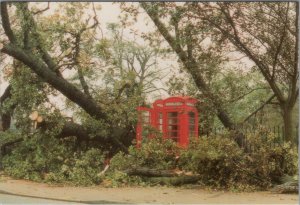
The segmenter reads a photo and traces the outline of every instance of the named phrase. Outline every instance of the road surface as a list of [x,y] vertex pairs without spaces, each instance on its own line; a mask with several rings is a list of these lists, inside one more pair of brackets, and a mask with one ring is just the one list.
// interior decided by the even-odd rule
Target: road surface
[[57,200],[53,200],[45,199],[41,197],[40,197],[20,196],[16,195],[0,193],[0,205],[13,204],[85,204],[83,203],[78,203],[65,201]]
[[31,182],[26,180],[15,180],[8,178],[3,178],[0,182],[0,204],[39,204],[125,204],[143,204],[147,203],[154,204],[243,204],[299,204],[299,197],[295,194],[275,194],[267,191],[263,192],[237,193],[223,191],[207,190],[200,188],[186,189],[188,188],[154,187],[132,187],[106,188],[102,186],[82,187],[75,187],[63,185],[50,185],[42,183]]

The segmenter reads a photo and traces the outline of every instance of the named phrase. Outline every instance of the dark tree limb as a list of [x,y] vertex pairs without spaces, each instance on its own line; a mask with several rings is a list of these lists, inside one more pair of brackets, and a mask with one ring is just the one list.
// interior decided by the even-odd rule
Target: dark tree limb
[[268,104],[274,99],[275,95],[274,93],[270,98],[266,101],[258,108],[247,117],[242,121],[245,122],[259,111],[264,108],[264,106]]
[[4,29],[5,33],[10,41],[12,43],[16,43],[16,39],[14,34],[11,28],[10,24],[9,17],[7,9],[7,2],[1,2],[1,12],[2,26]]
[[[5,131],[10,128],[11,120],[11,112],[9,111],[5,111],[7,112],[2,112],[1,115],[1,123],[2,131]],[[11,98],[11,90],[12,88],[10,84],[5,90],[3,94],[0,98],[0,109],[3,105],[4,101],[10,98]],[[14,109],[15,105],[14,107],[13,105],[11,109]],[[1,132],[1,128],[0,130]]]
[[191,74],[195,83],[200,90],[211,100],[214,106],[217,111],[217,115],[220,120],[226,128],[233,129],[234,125],[230,118],[228,114],[223,107],[220,99],[211,92],[199,70],[199,66],[195,59],[190,55],[190,56],[184,51],[176,40],[169,32],[165,25],[161,21],[158,16],[157,11],[153,9],[151,4],[143,2],[144,3],[140,3],[142,7],[147,13],[154,23],[159,31],[169,44],[171,48],[175,51],[180,59],[183,63],[186,68]]
[[231,103],[234,102],[238,101],[242,99],[246,96],[250,94],[255,91],[265,89],[271,89],[268,87],[257,87],[259,88],[254,88],[245,93],[244,93],[236,98],[230,101]]
[[176,177],[155,177],[147,178],[147,182],[148,181],[155,184],[165,185],[169,185],[178,186],[186,184],[193,184],[197,183],[200,179],[200,177],[198,176],[178,176]]
[[77,66],[78,74],[79,79],[84,92],[88,97],[92,98],[91,94],[90,94],[88,85],[84,77],[83,71],[79,61],[78,59],[80,54],[80,46],[81,36],[84,30],[82,30],[76,35],[75,40],[75,45],[74,64],[75,65]]
[[[30,28],[33,36],[37,43],[37,48],[40,52],[43,60],[51,70],[55,71],[58,76],[61,77],[63,77],[62,76],[58,69],[56,68],[57,66],[56,64],[49,54],[45,49],[43,45],[42,40],[40,36],[37,31],[37,27],[31,12],[30,11],[28,7],[28,3],[27,2],[24,2],[20,3],[20,4],[24,19],[29,25],[29,22],[31,26]],[[27,26],[24,31],[24,35],[26,35],[28,39],[29,37],[28,33],[29,31],[29,30],[28,26],[27,24]]]
[[123,171],[129,175],[137,176],[154,177],[173,177],[178,176],[177,174],[171,171],[167,170],[159,170],[142,167],[138,167],[140,168],[133,168]]
[[[90,139],[89,134],[92,132],[79,124],[71,122],[65,122],[65,123],[61,131],[56,137],[56,138],[61,139],[67,138],[72,136],[77,138],[77,140],[82,141],[89,141]],[[95,138],[97,142],[103,144],[107,144],[112,143],[118,146],[122,151],[127,153],[127,147],[126,147],[116,139],[114,141],[113,139],[101,136],[96,136]],[[5,143],[1,145],[2,157],[5,153],[6,155],[5,151],[7,147],[12,146],[20,142],[24,141],[24,138],[18,138],[11,141]],[[45,122],[38,126],[38,128],[42,130],[51,129],[52,126],[53,128],[53,124]]]
[[50,2],[48,2],[47,5],[48,6],[43,9],[38,10],[32,13],[35,15],[42,13],[50,9]]
[[1,51],[1,52],[5,53],[24,63],[24,64],[30,68],[40,77],[46,82],[52,86],[59,91],[69,99],[78,105],[83,109],[90,115],[98,119],[107,119],[106,114],[102,110],[100,106],[96,104],[96,103],[83,93],[77,88],[66,80],[57,76],[55,72],[51,70],[45,65],[43,61],[42,61],[34,55],[29,52],[26,52],[17,46],[13,44],[6,44]]
[[5,100],[10,98],[11,96],[11,90],[12,88],[10,84],[5,90],[3,94],[0,98],[0,105],[2,105],[2,104]]

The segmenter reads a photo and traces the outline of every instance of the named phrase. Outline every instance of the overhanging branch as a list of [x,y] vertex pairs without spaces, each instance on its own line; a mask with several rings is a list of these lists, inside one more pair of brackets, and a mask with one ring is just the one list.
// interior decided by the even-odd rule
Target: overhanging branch
[[29,52],[26,52],[18,47],[12,44],[5,45],[1,51],[2,52],[7,54],[22,62],[34,71],[37,75],[43,79],[57,90],[59,91],[69,99],[77,104],[89,114],[97,119],[107,119],[106,114],[102,112],[102,109],[96,103],[83,93],[77,88],[66,80],[57,76],[55,72],[51,70],[38,58],[34,55]]
[[270,103],[273,99],[275,96],[275,95],[274,93],[271,97],[258,108],[253,112],[246,118],[242,121],[245,122],[249,119],[259,111],[264,108],[265,105]]
[[5,32],[5,33],[10,41],[12,43],[16,43],[16,39],[14,34],[11,28],[10,24],[9,17],[7,9],[7,2],[1,2],[1,12],[2,26]]

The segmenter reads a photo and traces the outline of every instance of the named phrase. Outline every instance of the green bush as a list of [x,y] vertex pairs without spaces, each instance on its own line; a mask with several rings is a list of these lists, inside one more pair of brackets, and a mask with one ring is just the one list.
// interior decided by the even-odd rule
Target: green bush
[[201,178],[200,180],[202,184],[209,185],[215,187],[230,187],[233,182],[240,180],[245,180],[245,174],[242,168],[243,157],[243,152],[233,140],[226,138],[222,136],[215,136],[217,137],[205,138],[200,138],[196,141],[191,143],[189,149],[182,151],[179,160],[179,167],[184,170],[191,171],[196,174],[199,174]]
[[[274,140],[274,136],[270,135],[264,138],[258,133],[247,136],[249,147],[252,147],[252,151],[248,152],[244,149],[239,147],[233,139],[233,134],[228,132],[221,135],[209,137],[201,137],[195,141],[191,142],[188,149],[180,149],[176,144],[169,140],[163,141],[162,139],[156,138],[142,144],[141,148],[129,147],[129,154],[119,153],[112,157],[110,173],[118,172],[118,184],[127,183],[129,180],[127,174],[120,176],[120,171],[135,167],[144,167],[156,169],[170,169],[168,170],[178,169],[184,171],[190,171],[200,176],[199,183],[215,188],[222,188],[234,190],[242,190],[265,189],[278,182],[283,175],[295,175],[297,172],[297,161],[298,157],[296,148],[292,147],[290,143],[278,144],[272,144]],[[143,178],[137,180],[139,184]]]
[[123,170],[134,167],[146,167],[156,169],[172,169],[176,167],[176,162],[177,162],[176,158],[179,153],[179,149],[173,141],[169,140],[164,140],[161,138],[156,137],[143,143],[139,149],[134,146],[130,146],[127,156],[122,152],[117,154],[112,158],[111,163],[111,170]]
[[251,153],[245,154],[245,161],[248,172],[252,172],[253,175],[260,180],[256,180],[260,186],[265,186],[273,184],[280,183],[280,179],[285,175],[289,175],[291,176],[297,174],[298,168],[298,153],[296,147],[289,143],[280,143],[274,144],[275,140],[275,136],[271,134],[268,135],[263,139],[260,134],[256,133],[247,136],[249,143],[252,149]]
[[180,169],[194,172],[195,174],[199,174],[201,178],[200,181],[203,184],[218,188],[237,189],[265,189],[280,181],[281,177],[285,175],[295,175],[297,172],[297,161],[298,157],[296,148],[289,143],[279,144],[274,144],[274,136],[269,135],[264,139],[258,134],[247,135],[248,147],[252,147],[252,151],[246,151],[238,146],[232,139],[232,134],[226,132],[224,135],[205,138],[200,138],[196,141],[191,143],[189,149],[181,151],[179,162]]
[[50,136],[36,134],[29,137],[25,137],[23,142],[20,143],[12,149],[11,153],[4,156],[2,160],[4,172],[9,175],[16,178],[29,179],[35,181],[42,181],[60,183],[69,183],[75,185],[85,185],[99,184],[102,179],[99,173],[104,169],[104,156],[101,150],[93,148],[86,151],[78,151],[74,152],[72,146],[67,146],[63,141]]
[[95,184],[99,184],[102,180],[100,173],[104,167],[104,157],[101,151],[93,148],[85,152],[75,153],[73,157],[68,160],[65,160],[64,164],[62,164],[60,170],[54,173],[53,172],[46,176],[45,180],[49,182],[68,182],[74,185],[82,185],[86,186]]

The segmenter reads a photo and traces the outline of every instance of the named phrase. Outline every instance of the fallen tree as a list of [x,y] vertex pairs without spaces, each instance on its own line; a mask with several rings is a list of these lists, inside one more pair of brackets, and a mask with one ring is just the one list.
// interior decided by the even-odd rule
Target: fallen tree
[[153,177],[174,177],[179,175],[174,172],[175,171],[169,170],[162,170],[152,169],[144,167],[140,167],[138,168],[134,168],[125,170],[124,172],[129,175],[132,176],[136,176]]
[[154,184],[166,185],[181,186],[179,185],[189,184],[193,184],[197,183],[200,178],[199,176],[178,176],[176,177],[153,177],[146,179],[150,182]]
[[[54,57],[50,55],[43,42],[41,35],[38,30],[38,26],[34,18],[34,13],[29,8],[27,3],[19,3],[13,4],[23,18],[22,19],[24,26],[21,27],[19,32],[24,35],[24,39],[23,43],[20,43],[15,29],[11,27],[14,25],[10,20],[10,16],[8,10],[8,2],[1,2],[1,17],[3,30],[7,37],[8,41],[3,41],[3,45],[1,52],[6,54],[25,65],[43,81],[59,92],[71,101],[77,105],[95,120],[107,122],[108,118],[107,114],[97,100],[93,98],[85,92],[86,88],[82,90],[64,78],[58,69],[60,67]],[[89,136],[90,132],[78,124],[65,123],[61,132],[57,137],[62,138],[71,136],[75,136],[79,139],[89,140]],[[96,136],[97,141],[108,141],[117,149],[125,151],[128,149],[122,144],[115,135],[116,126],[112,124],[109,128],[109,134],[105,136]],[[5,124],[4,128],[6,128],[10,120],[5,120]],[[43,123],[43,127],[51,129],[51,126],[47,127],[47,123]],[[82,32],[88,30],[89,27],[82,28]],[[9,146],[15,144],[11,142],[3,147]],[[99,24],[95,16],[95,18],[95,24]],[[0,102],[4,101],[4,98],[6,94]],[[127,132],[127,129],[122,131]],[[35,43],[30,44],[31,41]],[[22,141],[21,139],[16,142]]]
[[[56,138],[61,139],[71,137],[76,137],[77,141],[81,142],[84,141],[89,141],[90,139],[89,135],[92,131],[81,125],[77,123],[66,121],[68,122],[65,122],[60,132],[56,137]],[[6,154],[6,151],[9,146],[13,146],[17,143],[21,142],[25,139],[23,137],[19,137],[21,138],[14,139],[10,141],[6,142],[1,145],[0,146],[1,154],[2,156]],[[111,143],[111,139],[110,138],[106,138],[102,136],[95,136],[92,141],[97,141],[98,143],[107,144]],[[50,128],[51,124],[46,123],[48,122],[44,122],[40,124],[42,125],[38,125],[38,129],[41,129],[45,131],[45,130]],[[119,148],[120,146],[124,152],[127,152],[127,148],[122,144],[119,144]],[[116,139],[115,143],[118,143]]]
[[201,176],[197,175],[192,175],[189,173],[181,172],[177,172],[174,170],[165,170],[153,169],[145,167],[135,167],[137,168],[128,169],[124,171],[127,175],[132,176],[138,176],[142,177],[145,181],[152,183],[150,184],[170,185],[177,186],[185,184],[192,184],[197,183]]

